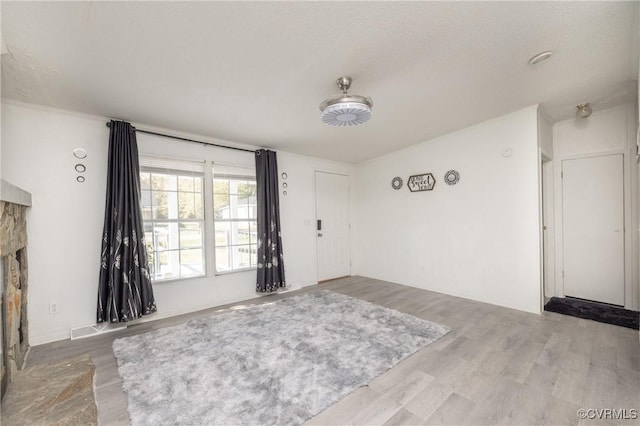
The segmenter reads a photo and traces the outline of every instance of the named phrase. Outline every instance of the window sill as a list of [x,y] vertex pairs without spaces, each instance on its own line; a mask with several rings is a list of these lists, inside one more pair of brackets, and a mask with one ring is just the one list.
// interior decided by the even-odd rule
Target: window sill
[[173,278],[158,280],[151,280],[152,285],[158,284],[171,283],[185,281],[199,279],[205,278],[208,276],[205,274],[201,275],[187,277]]
[[[201,275],[181,278],[177,278],[158,280],[151,280],[152,285],[179,282],[193,280],[207,278],[207,274]],[[249,267],[251,268],[246,268],[227,271],[215,272],[213,276],[224,276],[239,273],[245,272],[256,271],[258,267]]]
[[221,276],[228,275],[236,273],[252,271],[256,271],[258,267],[249,267],[251,268],[236,269],[228,271],[217,271],[215,272],[215,276]]

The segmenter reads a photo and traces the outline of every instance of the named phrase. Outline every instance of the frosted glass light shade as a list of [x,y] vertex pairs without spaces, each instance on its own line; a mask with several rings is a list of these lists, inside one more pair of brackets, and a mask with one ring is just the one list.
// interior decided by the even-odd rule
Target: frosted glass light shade
[[326,124],[333,126],[350,126],[362,124],[369,120],[371,117],[371,108],[365,104],[353,102],[347,102],[343,103],[338,103],[328,106],[322,110],[322,121]]

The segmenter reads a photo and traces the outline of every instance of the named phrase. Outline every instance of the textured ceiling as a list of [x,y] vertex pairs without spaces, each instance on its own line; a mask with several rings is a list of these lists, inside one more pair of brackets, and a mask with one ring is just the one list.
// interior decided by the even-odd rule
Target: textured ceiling
[[[115,118],[191,133],[318,157],[356,163],[540,102],[554,120],[572,115],[578,102],[591,101],[595,109],[635,99],[638,57],[637,2],[107,2],[2,2],[2,33],[10,53],[2,56],[2,97]],[[333,128],[320,123],[318,104],[338,91],[334,81],[343,74],[353,77],[351,93],[373,97],[373,119],[362,126]],[[532,69],[526,62],[533,54],[550,49],[557,53],[552,59]]]

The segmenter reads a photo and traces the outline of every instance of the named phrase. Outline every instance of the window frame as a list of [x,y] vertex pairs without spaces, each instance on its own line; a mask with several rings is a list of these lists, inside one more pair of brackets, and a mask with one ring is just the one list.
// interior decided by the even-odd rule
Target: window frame
[[[249,252],[249,262],[250,266],[241,268],[232,268],[228,270],[218,270],[217,257],[217,248],[219,247],[216,243],[216,223],[227,223],[231,226],[232,223],[245,222],[249,223],[249,229],[251,229],[251,223],[255,221],[255,228],[257,234],[257,217],[220,219],[215,219],[215,194],[220,194],[215,191],[215,179],[222,179],[252,182],[257,185],[257,181],[254,168],[248,166],[232,165],[227,165],[220,163],[213,163],[209,169],[211,174],[211,195],[213,234],[213,240],[212,238],[214,258],[213,270],[215,276],[227,275],[242,272],[253,271],[257,270],[257,245],[258,239],[256,235],[255,243],[251,241],[251,236],[248,244],[228,244],[224,246],[227,250],[231,250],[235,247],[249,247],[249,249],[255,246],[256,250],[255,256]],[[240,174],[228,173],[215,173],[216,166],[226,168],[236,169]],[[255,265],[251,265],[251,258],[255,258]],[[226,194],[230,197],[232,193],[229,188],[229,192]],[[256,205],[257,203],[257,194],[256,196]]]
[[[139,172],[141,178],[143,173],[148,173],[150,178],[150,189],[143,189],[140,184],[141,197],[140,201],[141,211],[143,204],[142,193],[146,191],[150,192],[151,219],[142,218],[143,228],[150,223],[152,227],[152,239],[151,244],[154,249],[153,251],[154,261],[156,255],[161,252],[165,253],[178,252],[178,257],[179,272],[182,268],[182,252],[190,250],[202,250],[202,273],[197,275],[181,276],[159,279],[154,277],[156,265],[149,262],[150,272],[150,280],[152,284],[159,284],[204,278],[208,276],[209,266],[207,244],[207,199],[206,195],[207,187],[206,165],[204,161],[178,159],[163,159],[151,155],[139,154],[140,164],[145,160],[152,161],[157,159],[170,162],[190,164],[194,165],[200,164],[203,172],[184,170],[177,168],[168,168],[140,165]],[[158,190],[158,192],[175,192],[179,202],[179,193],[199,194],[195,191],[180,191],[177,181],[178,177],[192,177],[201,179],[201,202],[202,214],[200,219],[183,219],[177,218],[153,219],[153,187],[151,183],[153,174],[176,176],[176,190]],[[155,224],[177,224],[177,231],[178,249],[156,250]],[[188,248],[181,248],[181,223],[199,223],[202,237],[200,247]],[[145,232],[145,248],[149,243],[146,238],[146,229]],[[152,253],[147,253],[148,259]]]

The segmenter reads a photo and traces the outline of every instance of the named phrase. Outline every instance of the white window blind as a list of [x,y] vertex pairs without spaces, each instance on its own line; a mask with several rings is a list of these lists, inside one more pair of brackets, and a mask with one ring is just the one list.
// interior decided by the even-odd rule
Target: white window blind
[[230,177],[239,179],[243,178],[247,178],[251,180],[255,180],[255,167],[245,166],[238,166],[223,164],[213,163],[213,172],[215,177]]
[[164,158],[148,156],[140,156],[140,168],[143,169],[152,170],[160,172],[165,172],[169,171],[173,173],[178,172],[188,173],[189,174],[204,175],[205,165],[205,161],[194,161]]

